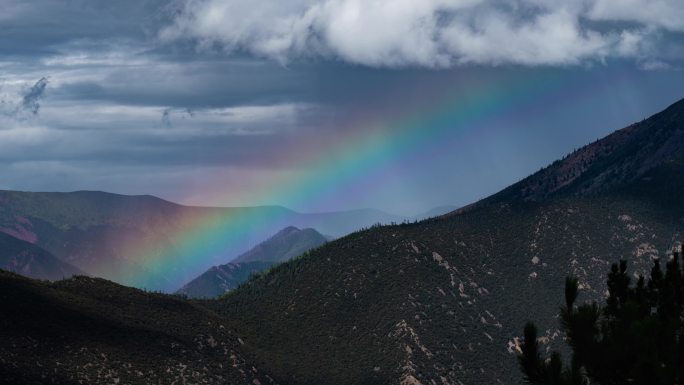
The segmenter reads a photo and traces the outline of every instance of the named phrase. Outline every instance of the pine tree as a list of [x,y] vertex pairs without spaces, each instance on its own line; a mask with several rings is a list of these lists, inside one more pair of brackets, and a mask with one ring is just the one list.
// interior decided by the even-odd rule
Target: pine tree
[[573,354],[568,365],[564,366],[559,354],[554,352],[548,357],[543,357],[539,350],[536,327],[531,322],[525,326],[523,343],[519,360],[524,379],[528,384],[543,385],[569,385],[592,384],[612,385],[625,384],[671,385],[684,383],[684,274],[679,259],[684,259],[684,255],[676,253],[666,265],[665,275],[661,270],[659,260],[655,261],[648,282],[641,276],[633,286],[627,271],[627,264],[624,260],[612,265],[607,278],[608,296],[605,305],[600,306],[595,302],[575,306],[579,285],[577,278],[570,277],[566,279],[565,292],[565,305],[560,308],[561,326]]

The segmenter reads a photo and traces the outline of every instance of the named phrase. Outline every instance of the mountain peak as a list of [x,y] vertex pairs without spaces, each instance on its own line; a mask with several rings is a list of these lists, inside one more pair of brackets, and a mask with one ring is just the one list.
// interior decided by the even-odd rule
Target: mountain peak
[[273,236],[276,237],[286,235],[294,233],[301,231],[300,229],[294,226],[288,226],[281,230]]
[[280,231],[270,238],[256,246],[247,252],[237,257],[233,262],[242,262],[267,261],[275,263],[282,262],[299,255],[312,248],[327,242],[327,238],[314,229],[310,228],[302,229],[292,226],[288,226]]
[[251,276],[280,263],[303,254],[309,250],[326,243],[328,239],[313,228],[300,229],[294,226],[288,226],[271,237],[229,263],[213,267],[208,270],[182,287],[176,292],[192,297],[215,297],[235,288],[240,284],[248,280]]

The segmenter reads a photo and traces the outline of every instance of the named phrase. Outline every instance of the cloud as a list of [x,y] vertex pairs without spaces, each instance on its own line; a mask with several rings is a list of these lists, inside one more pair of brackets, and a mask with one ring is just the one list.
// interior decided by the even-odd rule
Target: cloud
[[40,109],[39,101],[44,95],[47,86],[49,81],[47,77],[42,77],[31,87],[25,92],[23,96],[21,105],[23,109],[33,115],[37,115]]
[[180,119],[192,118],[195,116],[195,112],[191,109],[188,108],[180,109],[169,108],[164,109],[162,113],[161,122],[164,126],[168,128],[172,127],[172,115],[173,115]]
[[448,67],[466,63],[480,64],[571,65],[604,60],[608,58],[640,57],[653,54],[652,49],[644,51],[661,31],[675,32],[684,30],[684,8],[679,0],[627,0],[620,2],[609,0],[570,0],[562,2],[547,0],[510,0],[504,1],[482,0],[254,0],[247,2],[236,0],[186,0],[172,24],[162,29],[159,35],[162,41],[194,40],[204,49],[218,47],[229,52],[243,52],[285,63],[295,60],[320,57],[375,67],[419,66],[424,67]]
[[[46,77],[42,77],[31,86],[27,88],[26,84],[21,85],[19,90],[12,90],[0,93],[0,114],[10,118],[23,119],[27,116],[38,116],[41,106],[40,101],[44,96],[50,80]],[[18,88],[15,83],[13,88]]]
[[591,19],[596,20],[621,21],[637,23],[656,28],[661,28],[673,31],[684,32],[684,6],[680,0],[595,0],[589,10],[588,15]]

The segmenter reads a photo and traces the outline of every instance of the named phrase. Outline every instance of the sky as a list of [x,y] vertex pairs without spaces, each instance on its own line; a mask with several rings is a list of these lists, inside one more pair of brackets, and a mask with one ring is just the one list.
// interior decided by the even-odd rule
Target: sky
[[684,96],[684,4],[679,0],[499,0],[188,0],[168,1],[146,0],[1,0],[0,9],[0,188],[33,191],[99,190],[127,194],[150,194],[184,204],[220,206],[282,205],[305,213],[371,207],[406,216],[442,205],[465,205],[497,191],[581,146],[661,110]]

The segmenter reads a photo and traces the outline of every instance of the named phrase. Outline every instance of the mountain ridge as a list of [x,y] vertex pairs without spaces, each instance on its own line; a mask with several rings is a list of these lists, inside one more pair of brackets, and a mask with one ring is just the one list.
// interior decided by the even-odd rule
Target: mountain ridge
[[288,226],[271,237],[256,246],[250,250],[240,255],[231,262],[237,263],[242,262],[265,261],[277,263],[285,261],[300,255],[312,248],[320,246],[328,241],[326,237],[314,229],[310,228],[300,229],[294,226]]
[[684,180],[674,180],[674,186],[658,174],[659,169],[670,165],[676,167],[675,172],[684,175],[684,131],[681,126],[684,115],[684,97],[653,116],[616,131],[563,157],[552,164],[495,194],[475,203],[475,207],[491,202],[520,200],[525,201],[539,201],[556,196],[590,196],[604,191],[619,190],[623,193],[638,194],[643,188],[638,186],[638,182],[664,184],[667,190],[659,193],[659,198],[676,191],[684,185]]
[[4,233],[0,231],[0,268],[5,270],[24,275],[31,278],[47,280],[58,280],[76,275],[81,275],[84,273],[77,268],[67,263],[60,260],[56,257],[43,249],[31,243]]
[[[285,226],[312,227],[336,237],[375,223],[401,222],[401,218],[373,210],[358,210],[346,212],[303,214],[279,206],[263,206],[251,208],[213,208],[184,206],[152,196],[130,196],[100,192],[80,191],[68,193],[41,193],[0,190],[0,231],[33,243],[88,274],[114,280],[124,284],[138,284],[151,289],[173,291],[211,266],[227,262]],[[121,246],[138,244],[138,248],[163,258],[165,251],[172,252],[177,249],[176,241],[179,236],[194,230],[195,224],[206,222],[229,223],[234,216],[242,216],[264,218],[257,223],[242,226],[241,231],[246,234],[230,243],[231,247],[212,257],[205,265],[189,270],[177,268],[168,271],[163,275],[150,270],[144,283],[128,281],[127,271],[149,271],[133,253]]]
[[229,263],[212,267],[180,288],[176,293],[185,295],[194,298],[210,298],[217,297],[247,281],[251,277],[280,263],[303,254],[326,243],[329,240],[314,229],[299,229],[293,226],[288,226],[246,252],[242,254]]

